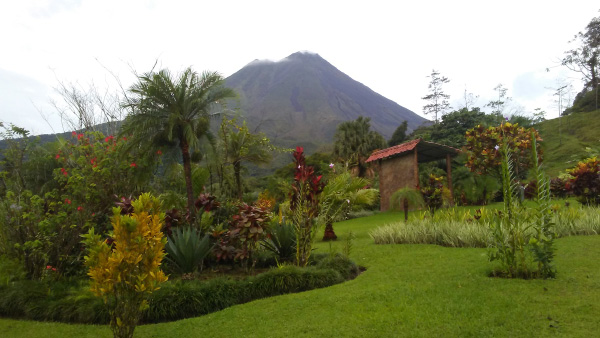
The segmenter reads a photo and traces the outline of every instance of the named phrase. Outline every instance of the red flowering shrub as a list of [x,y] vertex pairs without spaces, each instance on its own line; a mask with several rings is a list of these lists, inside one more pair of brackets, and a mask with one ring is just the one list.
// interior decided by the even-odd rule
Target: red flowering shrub
[[108,217],[113,206],[113,196],[122,196],[140,192],[137,188],[150,179],[152,171],[156,164],[155,158],[151,156],[136,159],[133,154],[122,151],[126,141],[118,139],[111,135],[106,137],[98,132],[74,133],[71,140],[64,143],[55,157],[61,167],[54,172],[54,179],[60,184],[60,194],[77,206],[76,210],[85,215],[86,219],[90,221],[94,218],[94,223],[100,223],[100,232],[107,228],[109,222]]

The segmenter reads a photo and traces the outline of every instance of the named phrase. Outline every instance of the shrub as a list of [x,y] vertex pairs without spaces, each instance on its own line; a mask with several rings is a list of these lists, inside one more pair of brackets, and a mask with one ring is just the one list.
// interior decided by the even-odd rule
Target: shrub
[[581,203],[586,204],[600,205],[600,162],[597,157],[592,157],[578,163],[577,166],[567,171],[571,178],[567,183],[567,189],[575,195]]
[[46,193],[43,198],[28,191],[23,191],[19,196],[8,190],[5,198],[0,201],[0,216],[5,220],[0,223],[0,252],[22,263],[28,279],[41,279],[46,266],[50,265],[56,269],[58,275],[76,275],[81,273],[81,251],[80,236],[91,224],[86,218],[69,199],[60,200],[54,192]]
[[285,222],[280,225],[273,221],[269,229],[269,236],[261,241],[261,246],[265,249],[274,253],[280,261],[289,261],[293,260],[296,252],[295,242],[296,240],[294,225]]
[[181,273],[192,273],[202,269],[204,260],[212,250],[212,246],[209,235],[202,236],[198,230],[188,226],[184,227],[174,228],[166,243],[165,247],[167,254],[165,259],[171,269],[176,272]]
[[569,191],[566,187],[567,180],[564,179],[560,177],[555,177],[557,178],[552,178],[550,182],[550,189],[553,197],[560,198],[566,198]]
[[315,266],[320,269],[332,269],[340,273],[343,278],[347,280],[355,278],[360,272],[359,268],[354,262],[350,260],[345,256],[340,254],[334,255],[329,255],[322,259],[317,262]]
[[88,274],[91,278],[91,289],[97,296],[101,296],[108,307],[111,319],[110,325],[115,337],[132,337],[142,311],[148,308],[146,297],[158,288],[158,284],[167,280],[160,267],[164,252],[165,240],[161,231],[164,214],[160,212],[160,201],[149,194],[142,194],[137,201],[132,202],[134,210],[131,215],[121,215],[121,209],[114,207],[112,222],[114,230],[112,236],[114,247],[111,246],[91,229],[85,237],[85,243],[88,248],[88,256],[84,257],[89,270]]
[[7,285],[11,282],[24,279],[26,276],[23,266],[17,259],[10,258],[6,256],[0,255],[0,286]]
[[230,223],[230,227],[229,234],[230,238],[235,239],[235,243],[237,243],[237,252],[235,258],[246,261],[247,260],[252,261],[252,268],[255,264],[252,255],[258,248],[260,242],[266,235],[266,227],[270,218],[266,210],[246,204],[244,204],[239,207],[239,214],[234,215]]
[[[287,265],[272,269],[262,274],[242,280],[219,278],[206,281],[196,280],[178,280],[165,283],[148,297],[149,309],[142,314],[141,323],[152,323],[176,320],[193,317],[221,310],[228,307],[261,298],[294,292],[298,292],[330,286],[344,281],[344,275],[353,278],[358,272],[356,265],[343,256],[314,255],[316,265],[303,268]],[[12,282],[9,286],[0,286],[0,315],[6,317],[94,324],[107,324],[110,320],[109,311],[101,299],[97,297],[82,283],[56,283],[50,284],[39,281],[25,281]]]

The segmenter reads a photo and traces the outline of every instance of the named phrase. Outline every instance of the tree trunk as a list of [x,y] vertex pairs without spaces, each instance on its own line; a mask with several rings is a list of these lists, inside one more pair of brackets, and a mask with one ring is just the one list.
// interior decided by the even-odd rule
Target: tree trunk
[[184,171],[184,176],[186,185],[186,189],[188,202],[188,211],[191,219],[193,220],[195,217],[194,196],[193,191],[191,169],[191,159],[189,151],[189,145],[186,141],[181,141],[181,147]]
[[237,196],[240,202],[243,198],[243,191],[241,179],[241,165],[240,161],[235,161],[233,164],[235,180],[237,192]]
[[324,233],[323,240],[324,241],[336,240],[337,238],[337,236],[334,231],[333,226],[331,221],[327,221],[327,222]]
[[403,206],[405,219],[405,223],[407,223],[408,219],[408,200],[405,198],[403,202]]

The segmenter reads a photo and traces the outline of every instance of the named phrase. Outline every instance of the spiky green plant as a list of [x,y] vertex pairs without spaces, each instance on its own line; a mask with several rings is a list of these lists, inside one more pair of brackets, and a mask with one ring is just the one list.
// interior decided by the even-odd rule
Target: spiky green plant
[[320,208],[319,217],[325,225],[325,231],[323,240],[335,240],[337,237],[333,229],[333,223],[336,217],[341,214],[343,210],[349,210],[352,206],[363,205],[371,205],[377,200],[378,194],[378,189],[364,188],[370,184],[369,180],[359,177],[354,177],[348,172],[344,172],[329,180],[325,186],[320,196]]
[[279,257],[279,260],[284,261],[292,260],[296,251],[296,245],[295,243],[296,239],[295,230],[293,224],[287,223],[280,224],[272,224],[269,230],[270,234],[270,238],[266,238],[261,242],[261,246],[265,249],[274,253]]
[[211,251],[213,246],[210,242],[210,235],[202,236],[197,229],[187,226],[188,227],[178,227],[173,230],[172,235],[168,237],[167,243],[165,247],[167,254],[165,259],[173,270],[179,273],[192,273],[202,269],[204,260]]
[[554,225],[551,221],[552,212],[551,209],[550,182],[542,170],[538,158],[537,147],[535,134],[532,130],[531,134],[532,150],[532,172],[536,185],[534,200],[537,205],[534,211],[534,224],[535,236],[529,239],[529,244],[534,255],[534,259],[538,264],[538,271],[541,276],[545,278],[553,278],[557,274],[552,263],[554,256],[554,239],[556,236]]
[[499,261],[500,265],[499,274],[511,278],[527,271],[524,246],[525,242],[522,219],[515,214],[518,207],[517,203],[518,199],[516,195],[517,189],[513,169],[513,163],[510,157],[510,148],[505,144],[496,147],[496,151],[500,151],[502,189],[504,209],[490,225],[492,240],[490,244],[488,254],[490,261]]

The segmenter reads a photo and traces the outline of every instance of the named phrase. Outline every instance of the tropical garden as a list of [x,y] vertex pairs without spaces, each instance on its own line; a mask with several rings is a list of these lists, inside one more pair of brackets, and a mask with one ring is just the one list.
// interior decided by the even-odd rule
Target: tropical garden
[[[368,117],[338,124],[331,153],[306,154],[301,145],[292,150],[274,144],[265,134],[251,131],[241,115],[229,107],[236,95],[216,72],[198,73],[189,68],[178,74],[163,69],[139,75],[135,84],[125,90],[116,109],[127,114],[122,123],[112,120],[102,127],[89,122],[91,112],[78,111],[75,131],[46,144],[16,125],[1,122],[0,205],[0,328],[10,336],[157,336],[399,336],[513,336],[588,336],[600,331],[600,275],[597,262],[600,258],[600,142],[578,151],[570,164],[547,160],[572,144],[567,134],[556,146],[555,121],[544,121],[543,113],[507,116],[506,90],[497,86],[498,99],[487,104],[493,111],[487,114],[465,100],[465,106],[451,111],[442,87],[448,80],[433,70],[424,110],[435,115],[435,122],[408,133],[406,122],[400,125],[389,141],[371,129]],[[442,163],[420,164],[419,186],[400,189],[391,198],[394,211],[379,213],[378,169],[365,162],[372,151],[399,144],[411,138],[420,138],[462,149],[452,163],[454,189],[450,191]],[[592,106],[599,83],[594,74],[565,116],[581,134],[600,121],[598,106]],[[590,42],[579,50],[569,51],[563,61],[568,67],[580,62],[597,68],[597,46]],[[287,154],[289,163],[259,180],[249,174],[257,166],[269,166],[274,154]]]

